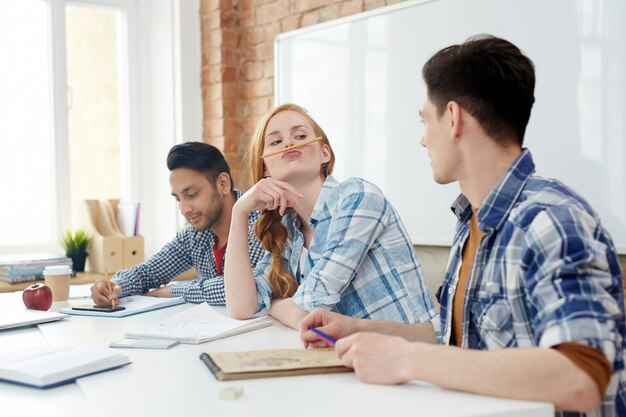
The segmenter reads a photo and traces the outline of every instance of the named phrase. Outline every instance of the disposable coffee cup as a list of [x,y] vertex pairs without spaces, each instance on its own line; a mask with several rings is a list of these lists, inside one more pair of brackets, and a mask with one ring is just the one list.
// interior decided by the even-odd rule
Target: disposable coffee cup
[[67,301],[69,298],[69,292],[71,273],[69,266],[47,266],[43,273],[46,285],[51,289],[53,297],[53,301]]

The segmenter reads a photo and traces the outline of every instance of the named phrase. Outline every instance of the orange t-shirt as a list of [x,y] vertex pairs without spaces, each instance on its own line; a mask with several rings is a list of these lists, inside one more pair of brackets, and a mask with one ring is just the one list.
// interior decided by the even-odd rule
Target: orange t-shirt
[[452,318],[452,339],[451,343],[460,347],[462,343],[462,326],[464,301],[470,274],[479,243],[485,234],[479,230],[476,218],[476,213],[478,209],[474,210],[470,222],[470,232],[463,249],[461,266],[457,285],[453,299]]

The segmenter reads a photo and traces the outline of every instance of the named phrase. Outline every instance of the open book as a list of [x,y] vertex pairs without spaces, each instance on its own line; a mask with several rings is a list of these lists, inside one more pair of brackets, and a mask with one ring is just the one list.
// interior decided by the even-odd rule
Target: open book
[[93,302],[88,302],[81,300],[78,304],[72,300],[72,307],[60,309],[59,312],[72,315],[111,317],[123,317],[176,305],[185,303],[184,299],[179,297],[169,298],[135,295],[121,298],[119,305],[125,307],[124,310],[109,312],[78,310],[74,310],[73,307],[88,307],[93,305]]
[[0,379],[21,384],[44,388],[54,386],[73,381],[77,378],[122,366],[130,363],[129,359],[123,354],[113,349],[97,347],[59,347],[43,346],[3,354],[0,358]]
[[201,353],[200,358],[207,366],[218,380],[232,380],[301,375],[347,372],[351,373],[352,369],[344,366],[333,348],[325,349],[275,349],[237,352],[223,352]]
[[160,322],[139,330],[124,333],[126,338],[147,338],[175,340],[181,343],[195,344],[202,343],[270,326],[272,322],[269,317],[262,317],[245,320],[235,320],[225,316],[214,309],[205,302],[174,315]]

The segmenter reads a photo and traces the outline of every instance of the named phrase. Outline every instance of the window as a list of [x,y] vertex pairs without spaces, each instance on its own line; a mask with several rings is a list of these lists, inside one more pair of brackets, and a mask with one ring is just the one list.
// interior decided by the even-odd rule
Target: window
[[199,0],[166,0],[158,2],[130,0],[21,0],[0,2],[0,98],[0,254],[48,251],[60,252],[59,237],[64,230],[75,227],[80,221],[80,200],[87,198],[123,198],[142,202],[141,231],[145,238],[145,251],[148,257],[171,238],[176,230],[176,205],[170,194],[165,157],[171,146],[183,140],[202,140],[202,122]]
[[2,187],[0,194],[0,246],[18,246],[30,244],[39,245],[51,242],[55,234],[54,227],[56,212],[54,193],[54,176],[53,139],[51,84],[49,58],[50,54],[47,4],[40,0],[23,0],[18,2],[3,2],[0,6],[0,49],[3,63],[0,67],[0,139],[0,152],[2,156],[0,164],[0,175]]
[[68,113],[69,167],[71,227],[76,228],[81,225],[81,204],[83,199],[97,199],[120,198],[120,86],[118,73],[122,71],[119,64],[120,52],[118,47],[120,30],[119,26],[123,23],[120,10],[108,7],[99,7],[72,4],[66,6],[65,13],[67,76],[68,94]]
[[129,79],[128,74],[126,13],[122,1],[101,0],[88,3],[38,0],[22,0],[0,4],[0,50],[4,56],[2,61],[13,65],[2,65],[0,81],[0,111],[3,116],[0,125],[0,152],[3,156],[0,171],[3,187],[0,199],[0,253],[48,250],[58,250],[58,236],[64,229],[80,227],[82,199],[120,198],[122,189],[128,190],[129,177],[121,174],[130,170],[119,162],[130,159],[122,154],[130,148],[128,134],[128,86],[123,84]]

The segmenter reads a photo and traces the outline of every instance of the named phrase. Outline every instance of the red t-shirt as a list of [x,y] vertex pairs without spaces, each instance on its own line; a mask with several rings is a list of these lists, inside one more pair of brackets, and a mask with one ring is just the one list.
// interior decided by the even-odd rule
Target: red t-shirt
[[218,249],[216,246],[216,243],[214,243],[212,250],[216,265],[217,274],[219,275],[223,275],[223,267],[222,269],[225,252],[227,245],[227,243],[221,248]]

